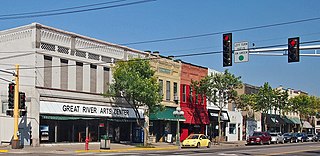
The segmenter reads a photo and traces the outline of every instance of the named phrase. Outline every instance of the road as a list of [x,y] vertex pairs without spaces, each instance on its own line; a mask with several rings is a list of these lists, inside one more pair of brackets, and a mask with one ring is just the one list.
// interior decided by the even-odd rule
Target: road
[[[137,156],[141,155],[146,156],[155,156],[159,155],[178,156],[184,156],[188,155],[193,156],[214,155],[219,156],[241,156],[260,155],[271,156],[275,155],[280,156],[313,156],[320,155],[320,143],[308,142],[310,143],[298,143],[288,144],[266,145],[258,145],[241,147],[227,148],[222,149],[214,148],[206,149],[208,148],[194,149],[187,149],[164,151],[134,151],[119,153],[75,153],[71,155],[83,155],[87,156],[91,155],[100,156],[106,155],[127,156]],[[63,156],[66,155],[70,155],[72,154],[60,153],[51,153],[47,151],[43,152],[39,151],[39,153],[0,153],[0,156],[9,155],[26,156],[30,155],[37,156],[48,156],[59,155]]]

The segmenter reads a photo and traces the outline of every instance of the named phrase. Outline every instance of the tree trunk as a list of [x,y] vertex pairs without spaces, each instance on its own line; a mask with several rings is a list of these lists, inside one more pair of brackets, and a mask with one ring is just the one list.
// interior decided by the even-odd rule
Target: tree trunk
[[218,144],[220,144],[222,134],[221,131],[222,133],[221,124],[221,115],[222,109],[220,108],[218,115],[218,132],[219,130],[218,134],[219,132],[218,140]]
[[265,112],[264,115],[264,131],[265,131],[269,130],[267,128],[267,121],[266,123],[267,117],[267,112]]
[[145,123],[143,127],[144,131],[144,145],[145,147],[148,146],[149,140],[149,136],[148,138],[149,134],[149,119],[148,115],[145,115]]
[[301,122],[300,129],[301,134],[303,130],[303,128],[302,115],[300,115],[302,113],[299,113],[300,122]]

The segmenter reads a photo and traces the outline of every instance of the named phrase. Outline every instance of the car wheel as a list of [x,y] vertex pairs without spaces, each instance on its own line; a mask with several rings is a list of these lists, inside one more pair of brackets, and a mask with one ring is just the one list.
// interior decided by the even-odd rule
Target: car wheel
[[270,139],[268,142],[268,145],[272,144],[271,143]]
[[260,145],[263,145],[262,139],[260,142]]
[[305,142],[303,141],[305,140],[301,139],[301,143]]
[[277,139],[275,143],[276,144],[278,144],[279,143]]
[[195,147],[200,148],[200,143],[197,143],[197,146]]
[[210,148],[211,146],[211,142],[208,142],[207,148]]

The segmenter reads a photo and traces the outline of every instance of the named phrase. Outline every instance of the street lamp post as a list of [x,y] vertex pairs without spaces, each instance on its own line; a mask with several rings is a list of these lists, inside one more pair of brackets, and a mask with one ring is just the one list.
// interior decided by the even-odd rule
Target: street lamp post
[[174,112],[173,113],[174,116],[177,117],[177,133],[176,140],[176,144],[179,148],[180,150],[180,129],[179,118],[184,115],[184,113],[179,106],[178,106]]

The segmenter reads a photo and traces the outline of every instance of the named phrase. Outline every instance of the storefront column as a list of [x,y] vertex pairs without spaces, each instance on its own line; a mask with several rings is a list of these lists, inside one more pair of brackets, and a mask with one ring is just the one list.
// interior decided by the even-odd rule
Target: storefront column
[[133,137],[132,139],[133,133],[132,135],[133,128],[132,130],[133,124],[134,123],[130,122],[130,140],[131,144],[133,141]]
[[89,135],[89,125],[87,121],[86,124],[86,138],[89,138],[90,140]]
[[72,142],[74,142],[74,136],[75,138],[74,134],[75,136],[75,131],[74,124],[72,124]]
[[58,124],[56,120],[55,124],[55,128],[54,126],[55,132],[54,139],[55,137],[55,144],[58,140]]

